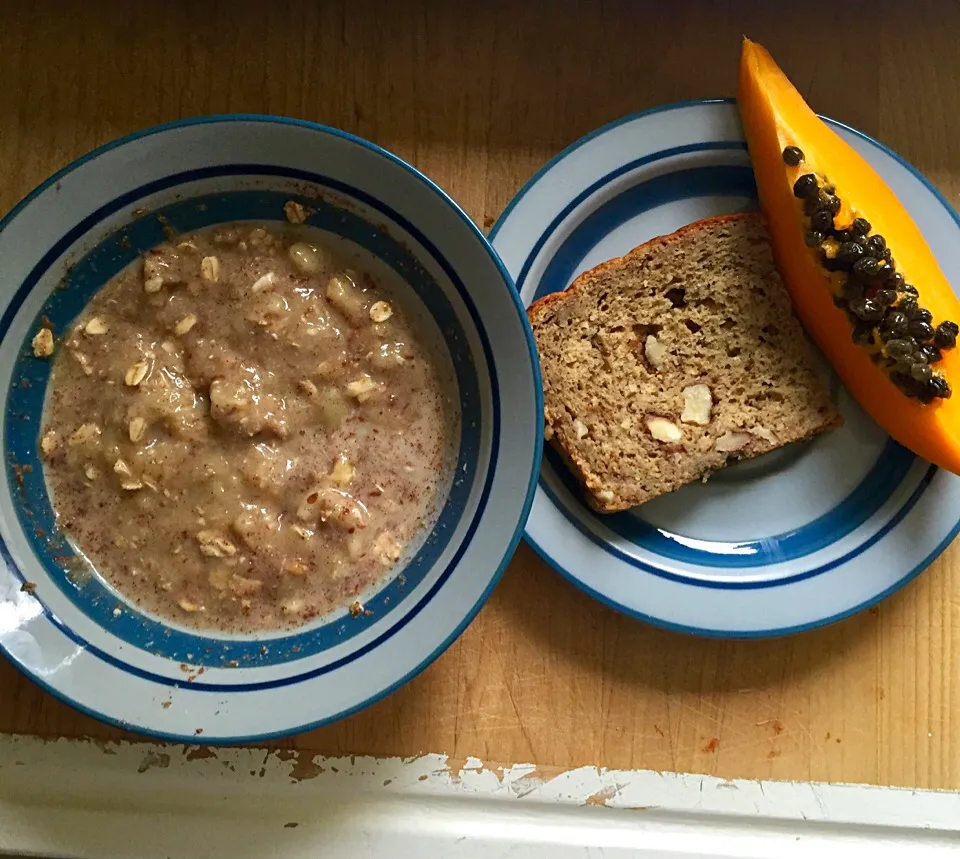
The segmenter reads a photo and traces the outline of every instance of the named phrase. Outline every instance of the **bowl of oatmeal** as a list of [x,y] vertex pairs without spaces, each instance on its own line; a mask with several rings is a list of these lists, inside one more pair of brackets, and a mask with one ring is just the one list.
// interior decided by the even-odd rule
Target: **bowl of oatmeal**
[[482,605],[516,547],[532,498],[541,445],[542,394],[530,330],[507,273],[484,237],[447,195],[408,164],[366,141],[314,124],[267,117],[212,117],[150,129],[99,149],[49,179],[0,222],[0,375],[6,479],[0,482],[0,649],[22,670],[73,706],[125,727],[183,741],[238,742],[281,735],[334,720],[374,702],[416,674],[449,645]]

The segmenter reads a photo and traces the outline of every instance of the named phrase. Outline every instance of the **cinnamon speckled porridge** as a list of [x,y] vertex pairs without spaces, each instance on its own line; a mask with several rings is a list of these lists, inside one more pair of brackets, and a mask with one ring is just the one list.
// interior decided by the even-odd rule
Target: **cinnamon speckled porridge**
[[[384,578],[435,522],[460,432],[450,357],[428,326],[397,292],[341,258],[309,228],[232,224],[170,239],[100,289],[58,347],[42,330],[34,340],[35,355],[54,358],[40,445],[58,524],[108,583],[145,610],[190,626],[240,632],[294,627],[354,600],[361,591]],[[302,222],[303,208],[288,202],[288,220]]]

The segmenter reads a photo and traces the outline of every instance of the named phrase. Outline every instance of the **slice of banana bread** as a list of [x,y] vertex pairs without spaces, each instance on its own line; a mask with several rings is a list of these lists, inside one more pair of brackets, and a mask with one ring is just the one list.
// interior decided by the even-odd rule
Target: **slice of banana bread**
[[813,351],[795,317],[775,266],[761,215],[746,213],[707,219],[651,241],[578,277],[567,291],[546,296],[528,309],[539,352],[544,383],[546,434],[585,486],[590,504],[603,513],[630,508],[700,478],[734,460],[753,457],[841,424],[816,367]]

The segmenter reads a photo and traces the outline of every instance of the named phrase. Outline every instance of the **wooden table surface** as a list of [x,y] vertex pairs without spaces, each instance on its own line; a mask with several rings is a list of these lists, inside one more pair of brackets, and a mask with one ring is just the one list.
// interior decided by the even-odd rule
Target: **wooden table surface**
[[[960,191],[960,77],[954,34],[960,29],[960,4],[935,2],[647,2],[636,0],[445,2],[181,2],[149,3],[0,0],[0,210],[5,211],[47,175],[97,145],[144,126],[193,115],[223,112],[281,113],[338,126],[383,145],[419,167],[446,189],[481,226],[488,227],[531,174],[564,145],[620,115],[674,100],[734,94],[740,33],[765,43],[818,109],[874,135],[917,164],[953,202]],[[768,642],[704,641],[658,630],[619,616],[573,589],[523,545],[487,606],[447,653],[404,689],[350,719],[279,744],[326,753],[409,755],[423,751],[564,768],[587,764],[701,772],[731,777],[810,779],[960,789],[960,618],[960,548],[954,547],[911,585],[875,609],[827,629]],[[57,703],[0,659],[0,731],[113,739],[121,735]]]

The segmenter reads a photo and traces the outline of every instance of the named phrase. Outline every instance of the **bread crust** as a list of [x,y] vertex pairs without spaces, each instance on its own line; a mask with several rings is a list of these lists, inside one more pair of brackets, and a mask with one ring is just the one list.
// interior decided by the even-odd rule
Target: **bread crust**
[[579,294],[580,289],[598,275],[625,267],[632,259],[643,256],[653,248],[660,248],[681,242],[690,234],[715,226],[747,220],[753,220],[763,217],[757,212],[744,212],[714,216],[697,221],[682,227],[673,233],[655,237],[634,248],[626,254],[601,263],[577,277],[568,289],[543,296],[527,308],[527,315],[532,324],[543,309],[553,304],[567,300]]
[[[636,260],[649,254],[683,242],[703,231],[750,221],[763,225],[762,216],[754,211],[716,216],[689,224],[671,234],[658,236],[634,248],[625,255],[604,262],[578,276],[567,290],[547,295],[534,302],[527,310],[528,317],[535,330],[546,311],[556,309],[558,305],[578,297],[588,285],[603,276],[615,276]],[[545,405],[545,422],[552,437],[551,444],[584,488],[587,502],[598,512],[611,513],[628,509],[634,505],[615,495],[611,499],[609,491],[600,496],[604,489],[603,478],[591,470],[590,464],[577,447],[562,443],[560,434],[553,431],[562,419],[570,420],[565,407],[562,415],[552,413],[549,396]],[[842,418],[833,410],[819,426],[815,426],[801,436],[790,438],[788,443],[781,441],[776,447],[808,438],[842,424]],[[755,454],[745,452],[745,457],[767,452],[762,449]],[[670,447],[665,445],[664,450],[669,453]]]

